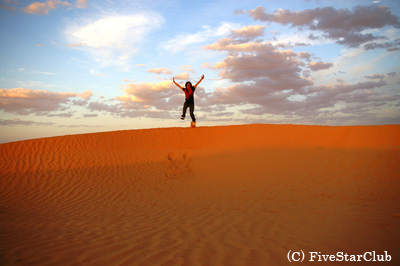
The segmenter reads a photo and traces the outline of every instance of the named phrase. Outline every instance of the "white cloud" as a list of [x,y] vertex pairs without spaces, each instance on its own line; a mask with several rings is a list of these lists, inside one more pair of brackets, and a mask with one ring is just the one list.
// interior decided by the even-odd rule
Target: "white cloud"
[[335,42],[326,38],[318,33],[313,33],[308,30],[296,31],[292,29],[286,31],[282,33],[275,35],[271,42],[274,46],[281,46],[285,47],[300,46],[313,45],[317,45],[330,44]]
[[147,72],[151,73],[160,74],[172,74],[172,71],[165,67],[161,67],[163,68],[155,68],[147,70]]
[[42,71],[32,71],[35,73],[45,75],[56,75],[54,73]]
[[76,7],[81,9],[85,9],[87,6],[87,0],[77,0],[76,3]]
[[127,70],[130,65],[130,60],[134,54],[138,52],[140,45],[150,31],[160,26],[163,22],[163,18],[159,15],[155,13],[138,13],[131,15],[112,15],[88,22],[83,25],[74,25],[69,27],[66,31],[66,36],[70,44],[79,44],[78,48],[90,52],[94,59],[103,66],[110,66],[115,65],[120,66]]
[[184,33],[179,34],[175,37],[161,44],[161,47],[166,50],[172,52],[176,52],[180,51],[185,50],[188,46],[201,43],[208,41],[212,38],[224,36],[229,34],[234,29],[240,28],[238,24],[233,23],[223,22],[219,27],[215,28],[211,28],[210,26],[206,25],[203,26],[201,31],[192,34]]
[[97,76],[104,76],[104,73],[99,72],[98,70],[92,69],[88,72],[90,72],[90,74]]
[[186,71],[194,72],[194,68],[190,65],[186,65],[182,66],[182,68],[185,72]]

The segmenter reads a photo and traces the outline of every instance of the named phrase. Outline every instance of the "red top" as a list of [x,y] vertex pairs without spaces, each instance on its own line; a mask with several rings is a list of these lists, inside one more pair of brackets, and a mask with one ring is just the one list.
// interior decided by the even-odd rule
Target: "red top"
[[193,97],[194,91],[194,87],[193,90],[190,88],[189,89],[185,88],[183,90],[185,94],[186,101],[184,102],[189,103],[194,103],[194,95]]

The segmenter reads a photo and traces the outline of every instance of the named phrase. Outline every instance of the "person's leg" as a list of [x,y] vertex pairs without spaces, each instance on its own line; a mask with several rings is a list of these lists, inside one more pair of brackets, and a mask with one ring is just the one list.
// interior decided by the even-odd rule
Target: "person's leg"
[[190,104],[189,105],[190,111],[190,115],[192,119],[192,122],[196,122],[196,119],[194,113],[194,103]]
[[184,119],[186,114],[186,109],[188,108],[188,104],[185,102],[183,106],[183,110],[182,114],[181,119]]

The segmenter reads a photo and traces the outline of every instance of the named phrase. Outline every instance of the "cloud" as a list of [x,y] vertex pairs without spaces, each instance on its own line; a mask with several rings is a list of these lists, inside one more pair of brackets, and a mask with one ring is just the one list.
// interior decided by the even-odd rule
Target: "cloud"
[[17,125],[29,126],[33,125],[38,126],[54,126],[58,124],[51,122],[40,122],[28,120],[12,119],[14,120],[9,119],[7,120],[0,120],[0,125],[5,126],[19,126]]
[[264,43],[258,42],[243,42],[236,40],[238,39],[224,37],[219,40],[211,45],[207,45],[204,47],[205,49],[221,51],[228,51],[232,53],[242,52],[259,51],[263,49],[267,46],[273,47],[273,45],[272,44],[268,42]]
[[86,46],[86,44],[82,43],[70,43],[66,45],[69,47],[77,47]]
[[317,71],[331,68],[333,65],[333,63],[329,63],[321,62],[322,61],[316,62],[314,61],[309,63],[309,66],[312,71]]
[[35,73],[45,75],[57,75],[55,74],[50,72],[40,71],[33,71],[33,73]]
[[381,74],[375,74],[371,76],[365,76],[365,78],[370,79],[384,79],[385,76]]
[[341,83],[334,85],[322,85],[305,89],[304,92],[307,96],[306,102],[315,108],[320,108],[333,107],[336,103],[340,102],[348,104],[359,103],[372,104],[372,106],[381,105],[387,101],[396,101],[400,99],[398,96],[389,96],[378,93],[375,89],[385,86],[387,83],[382,80],[377,81],[360,82],[353,84]]
[[4,9],[8,11],[12,12],[16,11],[16,6],[20,5],[19,4],[18,0],[4,0],[4,1],[0,3],[0,8]]
[[155,83],[154,82],[142,83],[137,84],[133,83],[128,84],[124,90],[125,95],[121,96],[117,96],[116,99],[126,104],[127,107],[132,108],[140,108],[144,107],[148,109],[148,108],[153,107],[157,109],[167,110],[171,108],[172,106],[169,99],[176,97],[178,95],[179,91],[172,82],[171,80],[166,80]]
[[181,73],[177,75],[176,75],[173,77],[177,80],[189,80],[189,73],[185,72],[184,72],[182,73]]
[[250,117],[267,115],[278,116],[286,121],[306,123],[323,124],[350,124],[355,123],[359,124],[380,123],[386,119],[388,121],[394,121],[398,119],[399,115],[386,114],[386,117],[380,114],[381,110],[385,110],[385,106],[391,103],[399,104],[400,100],[400,95],[387,95],[376,90],[386,85],[387,82],[381,81],[364,82],[360,82],[353,84],[340,83],[333,85],[308,86],[296,91],[297,95],[292,91],[284,91],[272,92],[265,89],[262,84],[257,83],[253,85],[251,84],[238,83],[228,87],[217,89],[213,95],[208,98],[208,102],[215,106],[224,107],[218,112],[228,111],[230,106],[244,106],[245,108],[240,110],[241,113]]
[[26,70],[23,68],[19,68],[15,71],[20,72],[24,72]]
[[129,69],[131,57],[139,51],[140,44],[142,44],[148,34],[154,29],[159,27],[163,22],[163,18],[159,15],[155,13],[148,13],[144,12],[130,15],[116,15],[108,16],[81,24],[70,25],[65,33],[70,46],[76,46],[80,49],[89,52],[96,61],[103,66],[120,66],[125,69]]
[[192,34],[183,33],[179,34],[175,37],[161,44],[161,47],[166,50],[172,52],[176,52],[180,51],[185,50],[188,46],[205,42],[212,38],[219,37],[226,35],[230,33],[232,29],[237,28],[236,24],[226,22],[222,22],[220,26],[214,29],[207,25],[203,26],[202,30],[196,33]]
[[[10,119],[4,120],[0,119],[0,125],[3,126],[41,126],[62,127],[91,127],[89,128],[96,127],[102,127],[105,125],[98,125],[78,124],[67,124],[69,125],[55,123],[53,122],[41,122],[29,120],[14,119]],[[86,117],[93,117],[98,116],[95,114],[89,114],[89,116],[83,116]]]
[[213,69],[213,65],[212,64],[208,62],[204,62],[201,66],[200,68],[202,69],[205,68],[209,69]]
[[[158,82],[134,83],[127,84],[124,90],[124,95],[118,96],[111,100],[105,101],[95,101],[91,102],[86,106],[93,112],[101,112],[110,114],[119,117],[144,117],[170,119],[180,117],[180,113],[182,109],[182,105],[184,101],[184,93],[173,84],[171,80],[165,80]],[[199,110],[206,109],[208,104],[207,101],[209,95],[199,86],[196,91],[196,109]]]
[[115,114],[119,113],[119,106],[121,105],[113,104],[115,105],[105,103],[105,102],[92,101],[87,106],[89,110],[93,111],[106,112],[114,114],[115,112]]
[[98,114],[83,114],[84,119],[85,118],[98,117]]
[[335,40],[338,43],[350,47],[357,47],[361,44],[375,40],[383,39],[383,37],[364,32],[368,30],[380,29],[387,26],[391,26],[396,28],[400,28],[400,23],[397,16],[393,15],[388,7],[373,5],[368,6],[357,6],[351,10],[347,9],[336,9],[332,7],[328,7],[312,9],[308,9],[303,11],[278,10],[273,13],[267,13],[265,9],[260,6],[247,12],[249,16],[256,20],[269,22],[273,22],[293,27],[304,28],[313,31],[320,31],[324,33],[324,37]]
[[132,102],[126,99],[121,99],[123,100],[116,103],[110,102],[109,103],[105,102],[99,102],[95,101],[88,104],[88,109],[94,112],[100,112],[110,114],[117,117],[125,117],[134,118],[138,117],[143,118],[143,117],[156,118],[160,118],[169,119],[173,117],[171,114],[170,110],[162,110],[151,108],[151,106],[138,102]]
[[[375,96],[376,92],[372,90],[378,88],[388,85],[383,79],[378,81],[359,82],[355,84],[348,84],[344,82],[340,82],[335,85],[327,85],[311,86],[303,89],[301,92],[303,95],[307,95],[307,99],[319,99],[320,102],[322,98],[323,99],[328,99],[329,101],[336,100],[340,100],[346,102],[351,102],[356,99],[353,97],[348,97],[352,94],[357,93],[365,93],[365,96]],[[363,97],[361,98],[367,98]]]
[[70,2],[55,0],[50,0],[46,2],[36,2],[32,3],[26,7],[21,9],[23,12],[32,14],[36,14],[41,15],[48,14],[48,12],[62,6],[71,6]]
[[146,70],[148,72],[158,74],[172,74],[172,71],[165,67],[161,68],[157,68]]
[[311,60],[311,56],[312,56],[310,53],[306,52],[299,52],[298,55],[299,58],[304,59],[307,61],[310,61]]
[[86,106],[88,102],[89,99],[88,98],[86,99],[79,99],[71,100],[70,103],[77,106]]
[[6,112],[24,115],[32,114],[41,115],[49,115],[50,112],[59,111],[64,111],[69,108],[67,105],[72,98],[78,97],[87,101],[92,96],[92,92],[90,90],[82,93],[66,92],[54,92],[43,90],[36,90],[21,88],[15,88],[13,89],[0,89],[0,109]]
[[185,65],[181,67],[183,68],[182,69],[185,71],[189,71],[193,73],[194,72],[194,68],[190,65]]
[[240,29],[236,30],[232,30],[232,35],[235,37],[240,37],[248,39],[253,39],[261,36],[264,34],[265,26],[255,25],[248,25],[250,26],[245,26]]
[[65,113],[50,113],[45,116],[50,117],[63,117],[68,118],[73,116],[73,113],[71,112],[67,112]]
[[313,84],[310,80],[301,75],[303,63],[298,57],[298,54],[291,50],[279,50],[270,43],[245,43],[235,44],[233,39],[223,38],[221,40],[211,45],[206,46],[205,49],[227,51],[231,52],[225,59],[215,64],[214,69],[220,70],[219,76],[223,79],[229,79],[234,82],[248,82],[260,84],[264,84],[263,89],[268,95],[271,90],[279,90],[298,89]]
[[[366,77],[367,81],[362,81],[351,84],[339,80],[333,84],[321,84],[315,85],[310,72],[332,68],[334,63],[310,60],[315,56],[307,52],[296,52],[270,42],[243,40],[242,36],[232,34],[228,37],[224,37],[212,44],[207,45],[203,48],[217,51],[228,52],[224,59],[214,64],[213,69],[218,70],[221,80],[229,80],[219,87],[212,93],[205,95],[205,102],[208,106],[206,111],[221,113],[234,111],[249,121],[269,117],[275,122],[277,118],[294,123],[350,124],[355,123],[368,123],[368,121],[393,121],[397,116],[381,114],[391,105],[399,104],[400,96],[382,89],[387,85],[384,75],[375,75]],[[204,67],[211,66],[208,62]],[[387,77],[395,76],[392,74]]]
[[[74,5],[67,1],[53,0],[48,0],[50,1],[40,2],[34,2],[29,5],[25,7],[20,9],[22,11],[26,13],[39,15],[43,15],[47,14],[51,11],[61,7],[76,8],[81,9],[85,9],[87,5],[87,1],[85,0],[77,0]],[[10,3],[11,4],[18,5],[17,1],[5,1]]]
[[388,42],[371,42],[364,45],[363,47],[365,50],[384,49],[385,49],[390,52],[400,50],[400,39],[396,39],[396,40]]
[[347,123],[352,120],[361,123],[367,123],[367,121],[379,120],[379,112],[385,109],[389,103],[395,103],[400,101],[400,95],[391,95],[385,94],[377,90],[388,84],[383,80],[374,81],[360,82],[353,84],[349,84],[341,82],[334,85],[323,85],[311,87],[303,89],[306,99],[299,103],[295,112],[304,116],[313,117],[330,117],[335,120],[344,122],[347,117]]
[[77,7],[75,8],[86,9],[87,5],[87,0],[77,0],[75,6]]
[[244,15],[246,12],[246,10],[240,10],[236,9],[233,13],[235,15]]
[[106,74],[99,72],[99,71],[94,69],[90,69],[89,73],[96,76],[103,76]]

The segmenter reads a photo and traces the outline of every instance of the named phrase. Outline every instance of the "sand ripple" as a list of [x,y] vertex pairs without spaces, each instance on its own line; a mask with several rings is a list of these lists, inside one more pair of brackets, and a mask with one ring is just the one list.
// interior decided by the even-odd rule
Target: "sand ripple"
[[331,254],[341,251],[357,254],[373,250],[380,252],[387,250],[394,260],[384,265],[400,264],[399,204],[400,200],[400,126],[346,127],[322,127],[279,125],[249,125],[243,126],[185,129],[161,129],[111,132],[31,140],[0,145],[0,265],[283,265],[287,264],[286,255],[289,250],[320,251]]

